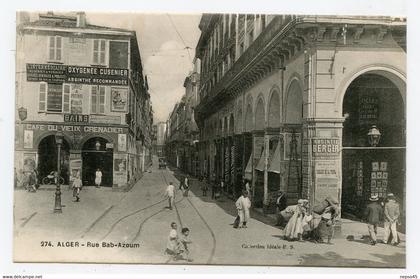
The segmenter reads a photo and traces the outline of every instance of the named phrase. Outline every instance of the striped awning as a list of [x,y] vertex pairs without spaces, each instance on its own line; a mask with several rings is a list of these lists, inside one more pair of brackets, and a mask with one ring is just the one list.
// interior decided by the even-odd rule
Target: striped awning
[[275,150],[274,154],[269,162],[269,164],[268,171],[271,172],[280,174],[280,143],[278,143]]
[[252,156],[250,156],[250,157],[247,164],[245,171],[245,178],[249,180],[252,180]]
[[265,162],[264,149],[261,153],[261,155],[257,165],[255,169],[259,171],[264,171],[265,166]]

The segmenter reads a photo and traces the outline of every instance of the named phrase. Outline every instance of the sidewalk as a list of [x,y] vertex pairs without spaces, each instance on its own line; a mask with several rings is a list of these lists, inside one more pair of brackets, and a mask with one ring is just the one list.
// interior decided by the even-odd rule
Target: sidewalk
[[[343,239],[354,238],[355,241],[362,240],[366,240],[368,236],[367,224],[365,223],[343,218],[340,219],[341,225],[341,231],[335,235],[335,238]],[[251,208],[251,218],[255,219],[268,225],[278,228],[275,225],[277,221],[275,214],[265,214],[259,209],[255,208]],[[225,195],[222,195],[221,202],[217,204],[227,212],[229,212],[232,216],[236,216],[237,209],[236,211],[235,201],[229,198]],[[202,197],[201,186],[206,182],[201,182],[197,179],[190,176],[190,187],[192,192],[198,197]],[[178,180],[184,175],[181,170],[175,168],[171,168]],[[405,247],[405,241],[406,239],[405,234],[399,233],[399,235],[401,242],[400,246]],[[383,228],[378,226],[378,239],[380,239],[383,234]],[[211,187],[209,187],[208,195],[211,194]],[[207,199],[211,199],[208,196]]]

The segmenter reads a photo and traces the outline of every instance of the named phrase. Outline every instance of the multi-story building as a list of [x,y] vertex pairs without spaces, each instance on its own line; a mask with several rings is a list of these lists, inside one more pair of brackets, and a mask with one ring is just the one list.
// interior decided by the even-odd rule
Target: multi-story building
[[278,190],[286,192],[288,203],[295,203],[298,198],[307,198],[312,205],[330,196],[340,201],[344,212],[356,214],[371,193],[377,193],[381,198],[391,191],[403,200],[405,196],[405,142],[406,72],[406,20],[401,18],[352,16],[295,16],[239,14],[204,14],[199,25],[201,35],[196,50],[196,55],[201,61],[200,90],[200,102],[195,111],[200,133],[200,154],[203,174],[224,180],[229,194],[238,196],[242,188],[242,178],[252,180],[252,197],[254,206],[270,211],[274,208],[273,203]]
[[[16,78],[16,111],[15,164],[18,179],[25,170],[38,169],[39,179],[56,170],[58,157],[61,161],[61,174],[67,184],[79,172],[84,185],[94,185],[95,172],[98,168],[103,172],[102,185],[122,189],[133,184],[149,164],[150,137],[152,120],[152,112],[146,77],[144,75],[135,31],[99,26],[88,24],[84,12],[73,15],[59,15],[48,13],[39,15],[37,20],[24,22],[18,25],[17,34]],[[64,138],[59,157],[55,140],[56,134]]]
[[158,157],[163,157],[165,153],[165,149],[164,151],[165,146],[166,128],[166,122],[161,121],[153,125],[153,132],[154,136],[153,140],[154,152]]
[[199,61],[195,59],[193,71],[188,75],[184,81],[185,93],[180,102],[175,105],[173,110],[168,119],[168,136],[166,140],[166,145],[167,155],[170,163],[188,173],[194,175],[199,175],[199,170],[198,141],[199,136],[198,129],[194,116],[194,110],[198,102],[198,97],[199,75],[198,69],[199,65]]

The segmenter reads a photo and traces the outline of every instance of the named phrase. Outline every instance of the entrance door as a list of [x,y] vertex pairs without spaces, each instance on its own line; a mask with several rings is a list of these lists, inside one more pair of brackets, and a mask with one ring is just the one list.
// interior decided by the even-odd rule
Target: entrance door
[[83,146],[82,155],[82,175],[83,185],[91,186],[95,185],[95,173],[97,169],[101,170],[102,174],[102,181],[101,186],[112,187],[113,183],[113,149],[106,148],[107,140],[103,138],[99,137],[89,139]]
[[[41,140],[38,147],[38,169],[39,181],[42,181],[42,179],[52,172],[57,170],[57,151],[58,151],[54,135],[50,135]],[[60,162],[61,169],[60,174],[64,179],[64,184],[69,184],[69,145],[67,141],[63,140],[63,144],[61,145]]]
[[[343,103],[343,113],[345,120],[343,129],[342,190],[342,205],[344,215],[360,217],[371,194],[377,194],[381,199],[385,199],[388,193],[393,193],[400,200],[400,204],[404,207],[403,203],[405,192],[405,113],[402,95],[406,93],[400,91],[389,79],[377,74],[364,74],[353,81],[347,90]],[[373,144],[369,139],[368,134],[375,125],[381,135],[378,145]]]

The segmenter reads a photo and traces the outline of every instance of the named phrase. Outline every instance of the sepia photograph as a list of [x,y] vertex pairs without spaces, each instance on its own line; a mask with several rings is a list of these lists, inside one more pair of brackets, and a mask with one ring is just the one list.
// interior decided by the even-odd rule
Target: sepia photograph
[[184,14],[166,13],[20,10],[16,12],[16,29],[13,216],[13,263],[133,264],[381,268],[406,268],[406,229],[409,222],[406,213],[407,18],[398,16],[237,13],[206,13]]

